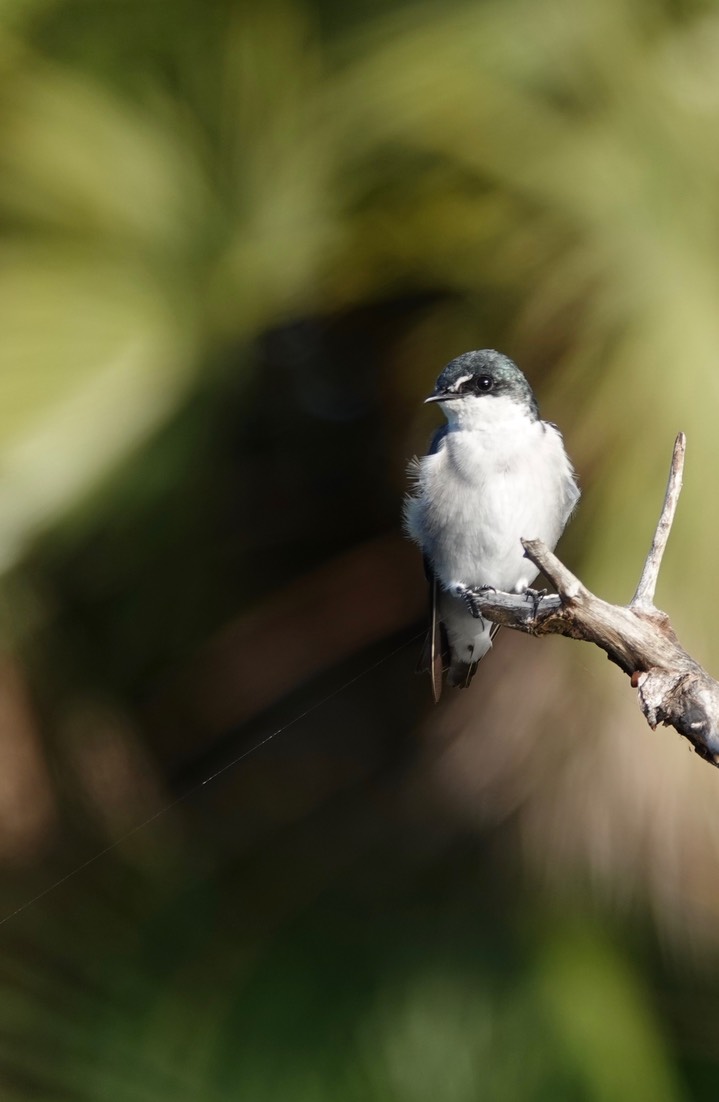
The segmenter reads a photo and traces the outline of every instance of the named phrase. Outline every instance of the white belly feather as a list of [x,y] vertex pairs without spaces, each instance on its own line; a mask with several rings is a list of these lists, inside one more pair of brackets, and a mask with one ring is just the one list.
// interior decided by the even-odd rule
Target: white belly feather
[[491,433],[450,429],[437,452],[420,460],[416,469],[417,491],[407,502],[406,519],[410,534],[430,558],[439,582],[445,590],[458,583],[470,586],[490,585],[505,591],[523,591],[538,575],[535,566],[524,556],[521,539],[541,538],[550,548],[554,548],[578,495],[558,431],[543,421],[525,419]]

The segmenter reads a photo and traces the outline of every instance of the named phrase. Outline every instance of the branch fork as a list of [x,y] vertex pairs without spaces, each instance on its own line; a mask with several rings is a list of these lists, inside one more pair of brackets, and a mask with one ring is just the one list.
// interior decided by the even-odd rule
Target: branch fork
[[559,634],[596,644],[631,678],[632,685],[638,690],[639,705],[650,726],[670,725],[691,742],[698,754],[713,765],[719,765],[719,684],[681,647],[667,615],[653,605],[657,579],[681,491],[686,442],[683,432],[676,437],[663,509],[633,598],[628,606],[613,605],[592,594],[541,540],[522,540],[526,555],[543,573],[557,590],[554,595],[514,594],[467,589],[463,594],[472,614],[532,635]]

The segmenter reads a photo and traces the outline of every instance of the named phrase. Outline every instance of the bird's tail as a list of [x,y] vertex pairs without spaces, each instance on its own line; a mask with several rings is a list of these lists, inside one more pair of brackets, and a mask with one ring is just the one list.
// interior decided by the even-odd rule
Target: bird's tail
[[449,666],[446,672],[446,682],[449,687],[467,688],[470,684],[477,671],[479,664],[489,651],[493,640],[500,628],[500,624],[492,624],[489,633],[489,646],[475,661],[465,662],[453,654]]
[[445,628],[440,618],[438,609],[439,587],[436,578],[431,578],[430,583],[430,590],[429,629],[422,650],[417,669],[420,673],[429,672],[430,676],[433,696],[435,703],[439,702],[442,690],[444,675],[450,664],[450,650]]
[[435,703],[439,702],[444,682],[450,687],[467,688],[475,675],[480,661],[490,649],[500,625],[491,623],[486,638],[486,647],[479,656],[468,662],[462,659],[450,643],[446,627],[440,615],[440,588],[436,578],[431,578],[430,583],[430,617],[429,628],[418,666],[418,672],[429,672],[432,688],[432,692]]

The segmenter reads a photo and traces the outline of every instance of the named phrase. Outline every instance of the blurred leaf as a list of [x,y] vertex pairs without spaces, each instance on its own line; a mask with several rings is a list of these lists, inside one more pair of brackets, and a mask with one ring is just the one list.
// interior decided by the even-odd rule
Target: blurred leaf
[[673,1070],[666,1059],[664,1041],[648,1007],[639,981],[626,957],[622,958],[608,940],[586,927],[574,929],[560,925],[540,950],[537,977],[537,993],[559,1042],[586,1086],[586,1097],[605,1102],[623,1099],[668,1102],[682,1097]]

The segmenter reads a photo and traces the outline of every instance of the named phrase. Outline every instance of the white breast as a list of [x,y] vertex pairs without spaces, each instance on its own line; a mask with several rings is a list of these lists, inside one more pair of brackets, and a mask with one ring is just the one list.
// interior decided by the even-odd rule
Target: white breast
[[452,423],[437,453],[420,459],[416,469],[417,491],[407,502],[406,521],[410,534],[430,558],[440,582],[446,589],[459,582],[468,586],[491,585],[506,591],[522,591],[536,578],[537,570],[524,556],[521,539],[540,538],[553,549],[578,496],[572,468],[565,454],[560,434],[553,426],[525,415],[513,402],[502,406],[496,398],[493,403],[477,401],[473,404],[493,415],[480,421]]

